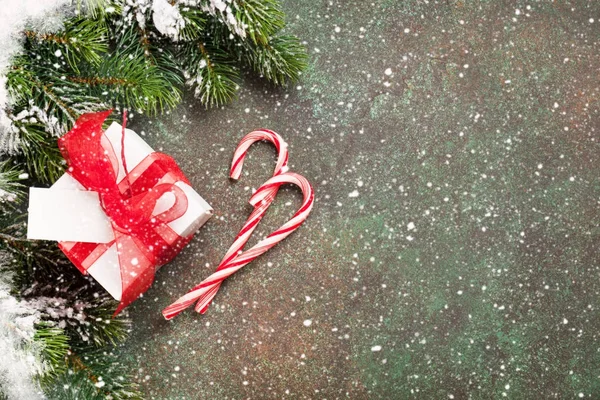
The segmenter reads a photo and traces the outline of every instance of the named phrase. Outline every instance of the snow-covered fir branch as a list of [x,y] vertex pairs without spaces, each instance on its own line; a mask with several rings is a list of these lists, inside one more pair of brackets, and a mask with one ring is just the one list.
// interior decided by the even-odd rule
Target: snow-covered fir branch
[[53,136],[58,137],[65,132],[66,127],[60,125],[57,118],[49,115],[43,110],[31,104],[30,108],[23,110],[17,114],[8,116],[10,124],[3,133],[0,133],[0,153],[15,154],[18,152],[21,141],[21,135],[27,134],[27,129],[24,123],[37,123],[41,124],[46,132]]
[[240,38],[245,39],[246,37],[246,27],[239,23],[235,16],[237,5],[234,0],[210,0],[206,3],[202,3],[202,10],[218,18],[222,22],[226,24],[231,31],[237,34]]
[[5,111],[11,102],[6,86],[6,73],[11,64],[12,58],[22,50],[23,38],[22,31],[27,27],[33,27],[40,32],[48,32],[60,29],[62,20],[68,16],[63,7],[72,2],[69,0],[18,0],[10,3],[10,6],[4,6],[0,15],[0,41],[2,48],[0,55],[0,138],[4,131],[13,129],[12,122]]
[[[34,306],[25,301],[18,300],[10,294],[9,277],[6,272],[0,272],[0,355],[0,392],[10,400],[32,399],[32,400],[45,398],[36,377],[44,373],[48,366],[42,360],[41,354],[42,350],[40,343],[34,340],[35,328],[35,323],[39,322],[40,313]],[[6,258],[1,253],[0,258]]]

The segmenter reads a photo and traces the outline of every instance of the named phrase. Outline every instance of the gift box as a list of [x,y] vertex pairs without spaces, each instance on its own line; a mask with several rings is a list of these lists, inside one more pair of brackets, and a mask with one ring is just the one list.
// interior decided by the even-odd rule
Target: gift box
[[83,115],[76,123],[73,129],[59,140],[59,146],[68,166],[68,171],[49,188],[30,188],[28,239],[59,240],[59,247],[82,273],[88,273],[116,299],[120,302],[117,313],[146,291],[152,283],[155,271],[174,257],[191,239],[193,235],[212,215],[212,208],[192,187],[173,159],[165,154],[156,152],[132,130],[124,128],[116,122],[102,133],[102,124],[110,112]]

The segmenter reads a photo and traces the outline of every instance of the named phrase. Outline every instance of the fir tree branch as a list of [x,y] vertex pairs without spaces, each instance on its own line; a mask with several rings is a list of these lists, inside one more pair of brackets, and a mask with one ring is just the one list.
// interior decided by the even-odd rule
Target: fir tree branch
[[196,8],[188,7],[181,7],[179,10],[181,14],[185,21],[185,26],[180,32],[180,39],[184,41],[192,41],[197,39],[201,37],[204,32],[207,20],[206,14],[200,10]]
[[216,2],[209,0],[203,0],[199,2],[201,9],[209,13],[216,21],[216,25],[226,27],[231,34],[236,36],[243,41],[249,41],[255,44],[266,44],[271,36],[284,27],[284,15],[278,0],[232,0],[229,5],[223,2]]
[[[55,243],[43,241],[31,241],[26,239],[25,234],[26,226],[23,222],[27,215],[20,215],[14,219],[12,224],[2,228],[2,240],[0,240],[0,251],[9,255],[11,263],[7,265],[1,265],[0,271],[9,270],[13,275],[12,281],[15,291],[25,297],[29,294],[37,292],[46,296],[38,282],[58,282],[64,274],[68,274],[66,281],[73,285],[83,284],[87,282],[75,268],[71,267],[70,263]],[[48,286],[49,295],[56,295],[56,287]]]
[[273,83],[279,85],[285,86],[298,80],[302,72],[307,66],[308,58],[305,47],[299,41],[295,36],[284,35],[272,38],[267,44],[262,44],[254,45],[247,43],[241,46],[242,50],[241,58],[244,63]]
[[195,88],[194,93],[206,107],[219,106],[229,102],[234,99],[239,86],[236,82],[239,78],[239,72],[231,59],[229,59],[228,54],[216,47],[209,47],[201,42],[198,42],[187,47],[184,57],[186,65],[191,66],[186,76],[188,86]]
[[63,55],[73,70],[78,72],[80,62],[84,61],[93,65],[98,65],[102,60],[101,54],[105,53],[108,49],[107,34],[107,27],[100,20],[81,18],[69,19],[65,24],[65,29],[58,33],[45,33],[41,34],[31,31],[25,31],[26,36],[34,47],[36,52],[51,59],[54,57],[59,58]]
[[53,182],[64,173],[64,160],[56,144],[56,139],[46,133],[46,127],[38,121],[29,123],[21,121],[15,121],[15,127],[18,131],[20,143],[18,153],[14,154],[11,158],[16,163],[24,166],[30,175],[35,177],[42,182]]
[[235,0],[234,5],[235,11],[234,15],[239,24],[244,27],[247,35],[254,44],[268,44],[270,37],[283,28],[285,24],[284,19],[285,16],[282,10],[279,1],[275,0]]
[[[0,161],[0,211],[6,211],[14,209],[14,207],[20,203],[24,196],[23,191],[25,186],[19,182],[23,180],[22,173],[9,161]],[[0,231],[0,239],[4,239],[2,235]]]
[[[126,313],[121,313],[114,318],[113,315],[118,303],[108,296],[104,295],[89,301],[85,308],[80,306],[80,316],[74,324],[73,321],[66,321],[66,331],[70,333],[70,337],[74,338],[74,347],[78,348],[82,346],[86,347],[91,345],[100,348],[111,345],[115,346],[126,339],[128,335],[128,331],[131,327],[131,321],[127,318]],[[78,309],[78,300],[65,304]]]
[[139,40],[140,44],[142,47],[144,51],[144,55],[150,63],[155,64],[155,61],[152,52],[148,33],[146,29],[138,26]]
[[138,385],[132,382],[128,372],[117,360],[116,355],[112,352],[92,350],[83,352],[73,352],[67,357],[68,365],[68,371],[59,376],[53,386],[46,391],[50,398],[57,400],[77,400],[81,399],[92,400],[102,400],[110,398],[116,400],[126,399],[137,400],[142,398]]
[[116,10],[117,5],[109,0],[77,0],[76,4],[77,10],[79,15],[84,14],[89,17],[96,20],[101,19],[108,13],[107,9],[115,9],[111,12],[118,12],[121,10]]
[[39,34],[35,32],[30,30],[27,30],[24,32],[28,39],[36,39],[40,41],[45,41],[54,42],[60,44],[64,44],[68,43],[68,42],[67,38],[61,35],[51,33]]
[[15,102],[24,101],[26,102],[32,95],[34,88],[35,75],[33,70],[26,68],[28,61],[26,57],[21,56],[19,57],[15,57],[13,64],[10,70],[7,74],[7,81],[6,85],[10,94],[15,100]]
[[91,83],[87,85],[90,94],[104,98],[115,105],[154,115],[173,108],[181,101],[181,92],[176,86],[182,81],[177,74],[156,64],[149,63],[144,56],[144,52],[134,31],[130,29],[128,33],[122,37],[116,51],[102,62],[97,69],[90,69],[89,74],[81,76]]
[[13,262],[3,267],[12,273],[15,290],[20,296],[36,306],[40,311],[44,320],[50,322],[64,330],[71,339],[71,346],[77,348],[81,347],[115,345],[124,340],[131,325],[126,313],[121,313],[113,318],[113,314],[118,304],[97,284],[90,278],[82,275],[69,261],[54,242],[26,240],[24,236],[25,226],[21,224],[13,224],[2,229],[0,233],[0,250],[9,254]]
[[4,242],[9,243],[14,246],[15,246],[17,242],[28,242],[28,240],[29,239],[16,237],[9,234],[7,234],[0,232],[0,237]]
[[45,96],[50,100],[50,104],[54,103],[63,113],[68,116],[72,123],[75,121],[78,115],[75,110],[69,107],[63,99],[56,93],[52,89],[50,85],[46,85],[38,81],[34,81],[36,85]]
[[70,76],[66,78],[72,82],[79,84],[85,84],[91,87],[101,85],[117,85],[121,86],[130,85],[134,85],[136,82],[128,81],[124,78],[106,77],[94,76],[90,77],[78,76]]
[[48,382],[55,378],[59,374],[66,370],[66,366],[65,359],[68,353],[69,345],[69,338],[65,334],[63,330],[52,325],[46,322],[42,322],[37,325],[33,340],[40,343],[42,347],[42,354],[44,361],[48,362],[50,367],[45,376],[42,377],[43,381]]
[[[85,85],[70,81],[65,77],[76,72],[68,69],[62,70],[43,64],[36,64],[30,60],[21,58],[18,64],[8,73],[8,89],[15,97],[23,100],[27,98],[27,102],[22,102],[14,106],[13,115],[18,115],[20,111],[25,110],[33,106],[42,111],[48,116],[55,117],[58,126],[62,128],[61,135],[71,126],[80,115],[86,112],[92,112],[106,107],[101,100],[89,94]],[[56,131],[49,131],[49,135],[57,135]]]

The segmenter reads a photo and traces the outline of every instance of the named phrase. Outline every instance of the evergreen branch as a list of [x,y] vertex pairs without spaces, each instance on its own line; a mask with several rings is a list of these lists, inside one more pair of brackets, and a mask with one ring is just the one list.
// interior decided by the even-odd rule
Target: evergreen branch
[[115,40],[119,46],[123,44],[131,46],[137,41],[137,43],[141,48],[148,62],[155,64],[154,52],[157,50],[150,40],[151,32],[147,24],[145,12],[140,9],[140,5],[136,3],[132,3],[128,8],[133,15],[137,11],[140,15],[144,15],[142,21],[140,21],[132,15],[130,20],[123,21],[119,20],[115,20],[115,26],[113,26]]
[[126,48],[126,54],[134,54],[143,53],[146,60],[150,65],[156,66],[157,70],[172,86],[177,87],[184,83],[179,72],[179,67],[172,52],[169,47],[169,42],[151,39],[151,33],[148,27],[143,27],[138,24],[134,27],[130,27],[120,32],[118,39],[119,44],[116,46]]
[[27,30],[24,32],[28,39],[36,39],[40,41],[47,41],[61,44],[65,44],[68,43],[67,39],[63,36],[51,33],[43,34],[39,34],[35,32],[30,30]]
[[46,389],[45,392],[48,398],[52,398],[54,400],[79,400],[83,399],[90,400],[103,400],[107,397],[101,397],[98,392],[93,383],[90,384],[90,382],[85,372],[86,371],[70,369],[68,371],[57,376]]
[[[19,277],[24,275],[27,279],[32,273],[30,268],[33,264],[33,270],[36,270],[40,263],[41,262],[46,264],[46,266],[59,266],[60,262],[51,258],[52,252],[43,251],[44,249],[38,254],[33,253],[30,246],[28,246],[32,241],[23,238],[19,238],[3,233],[0,237],[2,241],[0,248],[4,248],[4,250],[8,250],[8,254],[12,254],[14,256],[13,261],[13,266],[18,265],[15,270],[10,272],[16,272],[15,277],[15,283],[17,287],[21,286],[22,287],[28,284],[35,284],[36,282],[31,283],[26,280],[20,280]],[[22,265],[23,259],[27,261],[27,265]],[[31,262],[33,258],[36,262]],[[27,267],[28,270],[22,267]],[[38,247],[36,250],[40,250]]]
[[235,35],[243,41],[249,41],[255,44],[264,44],[268,43],[270,37],[284,27],[284,15],[278,0],[233,0],[229,6],[224,2],[217,2],[209,0],[201,0],[200,5],[202,10],[210,14],[216,21],[216,25],[226,27],[231,34]]
[[98,348],[100,348],[110,345],[115,346],[126,339],[128,335],[128,331],[131,327],[131,321],[122,313],[113,318],[114,312],[117,306],[117,302],[107,296],[102,296],[94,301],[89,302],[86,308],[81,308],[80,315],[75,323],[67,320],[67,327],[65,328],[72,338],[77,338],[77,343],[74,344],[75,348],[92,345]]
[[308,60],[308,56],[305,48],[295,36],[290,36],[286,35],[272,38],[267,45],[253,45],[245,43],[242,47],[242,53],[241,57],[244,62],[254,70],[272,82],[279,85],[284,85],[298,81],[302,71],[306,68]]
[[89,86],[108,85],[118,85],[122,86],[127,85],[133,85],[134,83],[122,78],[93,76],[92,77],[74,76],[70,76],[66,78],[72,82],[79,84],[85,84]]
[[25,31],[26,36],[35,46],[38,53],[44,50],[43,47],[47,47],[45,54],[48,58],[64,56],[71,68],[75,71],[79,72],[79,65],[82,60],[93,65],[98,65],[102,60],[101,54],[105,53],[108,49],[107,34],[107,27],[98,20],[81,18],[68,20],[65,24],[65,28],[62,32],[56,33],[47,33],[41,34],[31,31]]
[[[15,259],[11,268],[14,272],[14,283],[18,292],[41,312],[43,320],[61,328],[71,339],[71,346],[78,349],[92,346],[99,348],[109,345],[116,345],[126,339],[127,333],[131,326],[131,321],[122,313],[113,318],[117,303],[106,294],[96,295],[103,290],[94,282],[80,274],[61,253],[60,255],[44,246],[36,246],[34,242],[10,239],[3,242]],[[52,260],[51,255],[58,255],[56,259]]]
[[[35,75],[31,79],[29,86],[31,93],[28,98],[29,102],[15,107],[16,110],[24,110],[35,107],[36,115],[42,113],[46,115],[45,119],[52,122],[61,132],[54,130],[49,126],[45,127],[49,130],[49,136],[59,136],[67,131],[79,116],[84,113],[97,111],[107,107],[98,97],[89,94],[86,85],[79,84],[65,79],[65,71],[58,71],[38,65],[34,71]],[[16,91],[20,88],[11,88]]]
[[[126,48],[125,53],[137,55],[139,53],[143,54],[147,63],[157,68],[156,71],[168,81],[171,86],[177,90],[183,83],[176,60],[169,47],[172,44],[170,40],[165,40],[153,34],[149,21],[146,21],[145,15],[142,24],[134,18],[129,25],[119,27],[123,21],[118,21],[115,31],[115,36],[117,40],[116,48]],[[186,34],[191,34],[193,27],[185,27],[191,31]],[[134,5],[131,10],[136,10],[140,7]],[[144,16],[145,12],[139,10]],[[191,9],[189,14],[193,16]],[[115,84],[114,80],[111,84]]]
[[66,79],[62,72],[40,65],[28,65],[32,62],[21,59],[8,76],[9,89],[13,94],[18,93],[15,97],[22,99],[9,115],[13,126],[0,134],[0,152],[8,153],[18,162],[24,162],[30,175],[46,182],[50,182],[62,175],[64,162],[57,148],[56,139],[67,131],[81,114],[108,107],[96,97],[89,95],[86,85]]
[[70,108],[68,104],[63,100],[59,94],[54,92],[50,85],[46,85],[36,80],[36,85],[45,96],[50,100],[48,103],[49,104],[55,103],[54,104],[63,114],[69,117],[70,121],[74,123],[78,115],[77,114],[74,109]]
[[0,232],[0,239],[1,239],[5,242],[9,242],[14,245],[15,243],[20,242],[27,242],[28,240],[29,239],[21,238],[20,238],[13,236],[12,235]]
[[60,85],[64,84],[57,71],[39,65],[33,66],[30,61],[21,57],[8,74],[7,79],[7,87],[12,96],[18,101],[22,103],[13,107],[17,110],[22,110],[26,108],[30,105],[34,105],[50,114],[55,115],[60,122],[64,125],[73,123],[78,115],[77,111],[72,107],[73,103],[70,99],[60,95],[56,88],[60,91]]
[[31,123],[19,122],[15,124],[20,135],[19,142],[19,152],[10,158],[20,165],[24,165],[29,174],[35,177],[42,182],[53,182],[64,173],[64,160],[56,144],[56,139],[47,134],[44,125],[38,122]]
[[180,77],[175,73],[159,66],[148,62],[141,47],[134,33],[130,29],[130,33],[124,36],[113,54],[104,60],[95,71],[91,70],[93,74],[86,76],[93,84],[88,85],[91,94],[101,97],[114,104],[124,107],[153,115],[173,108],[181,101],[181,92],[176,85],[181,82]]
[[13,164],[8,161],[0,161],[0,210],[5,211],[8,209],[12,209],[22,200],[24,185],[19,182],[23,179],[22,172],[17,169]]
[[90,18],[97,20],[103,18],[107,13],[112,12],[117,12],[116,8],[117,4],[111,3],[111,0],[77,0],[77,10],[80,15],[84,13]]
[[[204,44],[198,41],[197,46],[198,51],[199,49],[200,63],[205,60],[205,62],[209,68],[213,67],[211,60],[211,58]],[[198,64],[194,62],[193,61],[192,65]]]
[[233,100],[239,87],[236,82],[239,78],[239,72],[231,61],[226,53],[216,47],[209,48],[199,41],[194,45],[188,46],[184,56],[185,60],[185,65],[191,66],[186,76],[188,86],[195,88],[194,93],[206,107],[219,106],[229,102]]
[[35,85],[34,82],[36,80],[35,75],[33,70],[26,68],[27,64],[27,58],[23,56],[15,57],[12,67],[8,72],[6,85],[9,92],[16,102],[21,101],[26,101],[32,96]]
[[153,55],[148,33],[146,29],[139,27],[138,28],[138,32],[140,37],[139,42],[142,47],[144,51],[144,55],[150,63],[155,64],[155,61]]
[[13,276],[13,283],[17,293],[42,313],[42,319],[64,330],[71,339],[71,346],[75,348],[88,347],[102,347],[108,345],[115,345],[126,339],[131,323],[125,312],[112,318],[118,303],[107,294],[90,278],[83,276],[69,261],[54,242],[26,240],[24,236],[25,226],[18,223],[3,228],[0,234],[0,249],[9,254],[14,262],[9,266],[5,266]]
[[132,382],[128,372],[118,361],[115,353],[103,351],[92,350],[81,353],[71,353],[68,357],[68,372],[59,375],[53,386],[46,391],[49,397],[56,400],[77,400],[81,399],[92,400],[102,400],[110,398],[116,400],[126,399],[137,400],[142,398],[138,385]]
[[71,267],[69,261],[55,243],[44,241],[28,241],[25,236],[26,226],[22,221],[27,215],[19,215],[12,224],[2,228],[2,236],[0,242],[0,251],[4,252],[10,256],[11,261],[10,265],[2,265],[3,269],[9,269],[13,277],[13,288],[24,297],[36,292],[46,295],[43,290],[48,290],[47,294],[52,296],[57,294],[57,286],[48,285],[46,289],[44,285],[40,286],[38,282],[50,282],[58,284],[65,281],[72,285],[80,284],[82,279],[86,282],[77,269]]
[[45,377],[41,377],[46,381],[52,380],[57,375],[65,371],[66,369],[65,359],[68,353],[69,345],[69,339],[65,334],[63,330],[45,322],[37,324],[33,340],[40,343],[42,348],[42,356],[45,362],[49,363],[50,368],[47,372]]
[[245,32],[254,44],[268,44],[271,36],[284,27],[285,23],[284,19],[285,15],[281,9],[280,1],[274,0],[235,0],[234,5],[236,10],[234,14],[239,25],[245,28]]
[[179,11],[183,18],[184,18],[185,24],[184,28],[179,31],[179,35],[181,40],[186,41],[192,41],[197,39],[203,34],[207,20],[206,14],[200,10],[196,8],[186,7],[182,7]]

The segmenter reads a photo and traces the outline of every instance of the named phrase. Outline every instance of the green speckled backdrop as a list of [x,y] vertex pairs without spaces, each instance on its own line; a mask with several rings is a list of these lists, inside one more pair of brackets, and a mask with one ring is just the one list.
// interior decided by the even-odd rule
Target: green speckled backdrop
[[[204,110],[192,97],[168,116],[150,121],[134,117],[131,127],[145,132],[148,142],[175,157],[195,187],[215,208],[215,215],[174,262],[160,270],[153,288],[129,309],[135,325],[130,341],[119,351],[150,399],[465,399],[600,398],[600,313],[599,142],[600,2],[593,0],[448,0],[286,1],[290,31],[305,39],[312,60],[299,86],[279,91],[259,81],[245,81],[237,102],[222,109]],[[226,282],[205,316],[188,311],[168,323],[159,311],[212,272],[248,215],[250,191],[269,178],[276,154],[269,144],[253,145],[241,180],[234,184],[227,175],[234,148],[244,134],[259,126],[277,130],[290,144],[290,167],[315,183],[316,203],[310,218],[297,232]],[[293,188],[283,190],[253,237],[262,237],[286,220],[300,203],[300,194]]]

